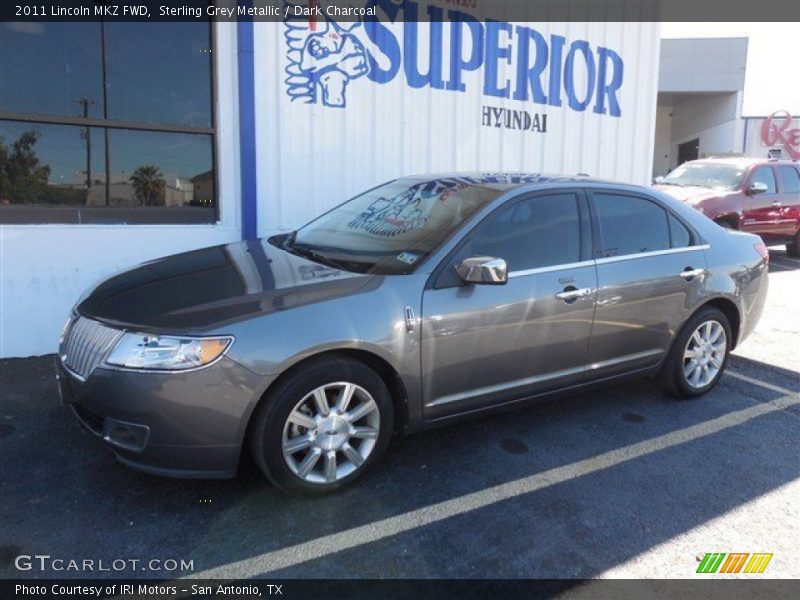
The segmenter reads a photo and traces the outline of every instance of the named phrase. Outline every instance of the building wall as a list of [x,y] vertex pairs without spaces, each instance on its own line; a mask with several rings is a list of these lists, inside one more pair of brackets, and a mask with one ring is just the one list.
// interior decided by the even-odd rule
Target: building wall
[[[461,49],[450,52],[450,24],[441,29],[443,52],[430,49],[431,24],[420,24],[408,37],[419,39],[417,68],[424,74],[429,71],[427,56],[442,56],[442,82],[413,88],[406,73],[412,53],[404,44],[404,24],[396,24],[372,37],[361,24],[351,31],[374,61],[369,74],[356,75],[348,81],[342,106],[325,105],[320,85],[310,82],[301,71],[307,35],[326,32],[323,23],[312,33],[306,21],[290,23],[256,23],[254,43],[258,201],[258,231],[262,235],[299,226],[313,216],[366,189],[400,175],[448,171],[518,171],[575,174],[579,173],[645,184],[649,181],[652,165],[659,30],[658,23],[538,23],[532,26],[550,47],[549,58],[553,56],[551,35],[565,37],[564,57],[574,41],[587,41],[594,57],[599,46],[611,49],[623,59],[624,73],[619,93],[620,117],[593,112],[594,101],[583,111],[570,109],[563,94],[561,107],[484,93],[493,83],[511,81],[510,96],[518,89],[519,29],[514,29],[511,40],[501,31],[497,45],[510,48],[511,60],[489,58],[488,35],[483,25],[482,64],[462,74],[463,91],[454,91],[450,74],[451,56],[471,58],[473,33],[464,30]],[[485,107],[526,111],[530,117],[546,115],[546,133],[483,125],[482,116]],[[401,55],[404,62],[390,82],[373,82],[376,73],[389,71]],[[575,87],[581,95],[586,87],[587,67],[576,67]],[[549,92],[550,63],[543,77],[546,96]],[[531,49],[528,64],[533,65],[537,53]]]
[[[403,64],[392,81],[380,84],[358,74],[359,66],[346,63],[341,68],[353,74],[341,98],[347,106],[336,106],[336,76],[325,79],[330,87],[326,105],[317,87],[317,104],[289,98],[286,82],[295,75],[287,71],[299,52],[288,47],[286,23],[255,23],[255,97],[258,212],[258,230],[261,235],[298,226],[320,212],[376,184],[404,174],[441,171],[524,171],[591,175],[641,183],[649,182],[653,144],[659,30],[657,23],[581,23],[535,24],[535,32],[499,24],[484,39],[496,35],[493,60],[486,60],[486,42],[473,48],[465,38],[461,59],[479,58],[479,64],[462,69],[464,91],[410,87]],[[218,202],[221,220],[214,225],[0,225],[0,250],[3,268],[0,277],[0,357],[54,353],[59,331],[77,297],[91,284],[115,272],[161,256],[241,239],[241,217],[236,23],[218,23],[215,46]],[[624,71],[618,93],[620,116],[613,116],[607,94],[601,114],[595,113],[597,72],[585,111],[569,108],[562,68],[552,70],[563,78],[558,88],[561,106],[551,105],[549,64],[542,79],[544,103],[492,96],[484,90],[510,82],[510,92],[534,93],[518,74],[518,35],[541,37],[548,46],[564,36],[563,63],[573,42],[580,42],[574,56],[574,96],[587,96],[589,73],[581,61],[585,50],[598,70],[600,46],[621,57]],[[375,57],[375,70],[390,70],[391,62],[379,45],[394,38],[399,54],[408,59],[401,23],[370,40],[357,30],[354,44]],[[419,24],[419,71],[427,72],[427,56],[442,56],[443,87],[451,83],[450,51],[432,51],[428,44],[431,25]],[[538,119],[539,131],[512,129],[483,122],[485,106],[492,110],[509,109],[519,119]],[[608,57],[605,83],[611,85],[615,66]],[[442,32],[443,48],[450,48],[449,25]],[[511,57],[506,63],[502,48],[510,48]],[[527,66],[534,66],[534,49]]]
[[672,106],[658,106],[656,113],[656,122],[654,148],[653,173],[653,177],[666,175],[672,169],[672,141],[671,137],[672,125]]
[[115,272],[148,260],[171,254],[239,239],[241,229],[239,209],[237,87],[235,23],[216,24],[216,51],[217,99],[216,116],[218,127],[217,141],[220,221],[215,225],[0,225],[0,254],[3,258],[0,277],[0,357],[37,355],[56,351],[58,335],[76,299],[90,284]]

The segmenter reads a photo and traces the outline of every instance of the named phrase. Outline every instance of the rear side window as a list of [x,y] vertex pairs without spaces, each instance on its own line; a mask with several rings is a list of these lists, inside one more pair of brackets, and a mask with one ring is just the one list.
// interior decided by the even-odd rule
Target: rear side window
[[510,272],[577,262],[580,260],[580,230],[577,197],[572,193],[532,197],[501,208],[476,227],[466,244],[458,253],[458,260],[471,256],[492,256],[506,260]]
[[600,244],[599,257],[620,256],[662,250],[670,248],[670,228],[667,211],[655,203],[642,198],[608,193],[594,193],[593,202],[600,228]]
[[768,167],[759,167],[754,173],[750,181],[750,185],[757,182],[766,184],[767,188],[766,194],[776,194],[776,183],[774,174],[772,168]]
[[790,166],[779,166],[778,170],[782,193],[800,193],[800,173],[794,168]]
[[676,218],[672,215],[668,214],[671,245],[672,248],[682,248],[692,245],[692,236],[688,229]]

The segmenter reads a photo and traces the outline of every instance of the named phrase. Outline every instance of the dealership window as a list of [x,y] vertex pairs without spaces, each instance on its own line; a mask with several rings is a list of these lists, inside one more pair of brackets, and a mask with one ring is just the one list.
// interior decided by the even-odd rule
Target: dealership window
[[0,223],[212,223],[217,221],[217,190],[214,155],[215,142],[211,23],[203,21],[171,23],[4,23],[0,25],[0,155]]

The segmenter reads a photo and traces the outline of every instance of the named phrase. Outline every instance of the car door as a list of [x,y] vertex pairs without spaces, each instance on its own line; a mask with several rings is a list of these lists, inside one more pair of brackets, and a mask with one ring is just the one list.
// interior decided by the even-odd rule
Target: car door
[[706,266],[704,246],[688,225],[650,196],[608,190],[593,190],[589,195],[593,221],[598,285],[594,323],[588,358],[587,381],[648,368],[658,363],[666,354],[679,327],[688,317],[702,289]]
[[[782,200],[779,194],[774,170],[769,164],[754,168],[744,189],[746,195],[744,205],[742,230],[768,237],[780,234],[782,215]],[[768,188],[765,192],[753,193],[752,189],[753,183],[763,183]]]
[[781,207],[780,222],[778,228],[778,234],[786,238],[791,238],[798,230],[798,224],[800,224],[800,167],[793,165],[778,165],[777,168]]
[[[530,396],[550,389],[572,385],[582,380],[593,316],[596,281],[594,264],[591,258],[589,217],[583,193],[563,190],[539,193],[507,202],[479,224],[442,264],[423,294],[422,346],[424,414],[429,419],[465,412]],[[491,256],[504,259],[508,265],[508,282],[503,285],[464,284],[454,270],[464,257]]]

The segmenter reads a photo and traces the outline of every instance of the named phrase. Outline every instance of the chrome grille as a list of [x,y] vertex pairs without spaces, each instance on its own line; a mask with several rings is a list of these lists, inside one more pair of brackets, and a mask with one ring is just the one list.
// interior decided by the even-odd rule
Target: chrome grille
[[117,340],[122,333],[122,331],[108,327],[98,322],[78,316],[70,325],[66,334],[62,349],[62,362],[71,372],[82,379],[86,379],[102,360],[106,353]]

